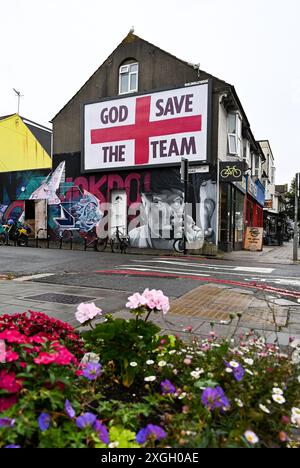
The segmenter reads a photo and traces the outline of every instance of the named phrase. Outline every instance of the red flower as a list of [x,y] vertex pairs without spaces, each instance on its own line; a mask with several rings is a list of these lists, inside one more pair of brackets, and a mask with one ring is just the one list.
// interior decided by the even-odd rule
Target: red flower
[[9,393],[18,393],[22,387],[19,380],[18,382],[16,379],[16,375],[13,373],[7,373],[6,370],[2,370],[1,372],[0,370],[0,389],[6,390]]
[[54,363],[57,356],[57,354],[55,353],[50,354],[46,352],[41,352],[35,359],[34,357],[34,362],[39,365],[46,365]]
[[12,395],[12,396],[0,398],[0,413],[1,413],[7,410],[17,403],[17,397],[14,395]]
[[20,334],[17,330],[6,330],[0,333],[0,340],[4,340],[8,342],[9,343],[16,343],[21,344],[28,343],[28,338],[24,335]]
[[17,361],[19,359],[19,355],[15,352],[11,350],[8,350],[5,355],[5,362],[8,362],[6,363]]

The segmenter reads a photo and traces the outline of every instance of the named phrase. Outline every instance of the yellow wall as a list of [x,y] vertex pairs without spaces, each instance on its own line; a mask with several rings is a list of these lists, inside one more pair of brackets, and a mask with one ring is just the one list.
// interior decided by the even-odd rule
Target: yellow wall
[[0,121],[0,173],[27,170],[52,168],[52,161],[50,157],[18,115],[16,114]]

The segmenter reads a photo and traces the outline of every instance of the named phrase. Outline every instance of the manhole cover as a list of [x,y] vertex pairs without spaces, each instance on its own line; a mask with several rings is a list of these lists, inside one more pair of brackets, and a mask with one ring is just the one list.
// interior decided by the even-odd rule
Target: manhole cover
[[45,302],[59,303],[64,304],[70,304],[75,305],[83,302],[87,302],[92,300],[96,298],[83,296],[69,295],[53,293],[47,293],[43,294],[26,297],[26,299],[31,299],[36,301]]

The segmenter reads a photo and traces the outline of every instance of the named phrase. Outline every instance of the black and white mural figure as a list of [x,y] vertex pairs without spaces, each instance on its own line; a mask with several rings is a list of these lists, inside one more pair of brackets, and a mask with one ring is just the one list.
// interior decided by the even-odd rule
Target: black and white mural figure
[[199,196],[199,204],[200,224],[204,232],[204,237],[207,242],[215,243],[216,239],[216,217],[217,215],[216,210],[217,188],[217,183],[210,179],[200,181]]
[[[134,229],[129,232],[130,242],[133,247],[161,249],[173,249],[174,240],[183,238],[184,210],[184,188],[179,176],[178,171],[168,171],[168,173],[160,173],[152,174],[151,181],[151,193],[141,193],[140,227]],[[186,236],[188,244],[188,248],[201,248],[204,240],[204,232],[202,228],[197,225],[190,213],[191,210],[187,210],[186,227]]]

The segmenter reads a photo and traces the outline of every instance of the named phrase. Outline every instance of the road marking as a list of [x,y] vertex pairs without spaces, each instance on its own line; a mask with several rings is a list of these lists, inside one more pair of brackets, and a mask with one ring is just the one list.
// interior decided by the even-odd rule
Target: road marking
[[[183,271],[173,270],[164,268],[164,271],[162,272],[161,269],[162,268],[143,268],[142,264],[140,267],[138,264],[138,267],[124,267],[129,271],[136,271],[153,272],[157,273],[156,272],[160,273],[160,272],[164,273],[173,273],[179,275],[188,275],[199,276],[199,273],[192,272],[187,270]],[[210,275],[205,274],[201,274],[202,277],[210,277]],[[123,264],[122,269],[124,266]]]
[[[217,269],[232,270],[232,266],[211,265],[209,264],[198,264],[179,261],[157,260],[143,260],[143,263],[158,263],[175,265],[186,266],[191,266],[194,268],[200,268]],[[134,262],[140,262],[140,260],[131,260]]]
[[130,270],[126,269],[104,270],[99,270],[94,273],[105,275],[130,275],[145,276],[163,278],[171,277],[178,278],[188,278],[197,281],[212,283],[223,284],[246,287],[246,288],[262,290],[265,292],[271,292],[276,294],[298,298],[300,297],[300,292],[281,289],[266,285],[260,285],[256,283],[245,283],[240,281],[236,281],[230,280],[203,277],[199,275],[189,273],[186,277],[182,273],[178,274],[171,273],[158,271],[159,272],[152,271],[148,271],[144,268],[142,268],[142,271],[135,269]]
[[13,281],[20,282],[28,281],[34,279],[39,279],[55,275],[55,273],[46,273],[42,274],[38,274],[29,276],[25,276],[14,279]]
[[[150,266],[144,265],[145,261],[141,264],[136,264],[135,267],[139,267],[149,271],[155,270],[162,271],[170,269],[172,267],[166,267],[162,266],[158,267],[149,265]],[[244,276],[244,272],[238,273],[234,273],[232,270],[228,271],[219,271],[213,270],[215,271],[212,271],[210,276],[214,274],[217,275],[237,276],[239,277]],[[203,270],[200,266],[193,270],[187,268],[183,269],[178,269],[175,271],[180,273],[180,274],[185,271],[188,272],[190,271],[193,272],[197,271],[198,274],[203,276],[207,276],[206,274],[202,274],[202,270],[203,271],[207,274],[207,270]],[[130,270],[135,269],[131,264],[127,265],[128,264],[125,264],[114,267],[117,269],[121,268],[132,269]],[[258,279],[258,280],[263,281],[271,281],[271,279],[259,278]],[[249,279],[244,278],[245,281],[253,281],[257,278]],[[290,278],[282,277],[274,277],[279,279],[284,278],[284,279],[288,279]],[[289,277],[293,280],[295,278],[293,277]]]
[[247,267],[236,267],[232,269],[235,271],[242,271],[247,272],[260,273],[269,274],[273,272],[275,270],[272,268],[265,268]]
[[[193,268],[200,269],[204,268],[207,269],[211,269],[215,270],[215,269],[227,271],[237,271],[257,273],[269,274],[273,272],[274,268],[247,267],[239,266],[241,267],[234,267],[234,268],[230,265],[226,265],[207,264],[203,263],[199,264],[191,263],[182,261],[164,260],[160,260],[155,259],[151,260],[146,260],[142,263],[158,263],[175,265],[186,266],[192,266]],[[139,262],[139,260],[133,260],[133,262]]]
[[299,280],[295,278],[275,278],[270,277],[268,280],[261,278],[252,278],[248,280],[250,281],[254,281],[267,282],[276,284],[281,285],[285,285],[296,286],[300,287],[300,280]]

